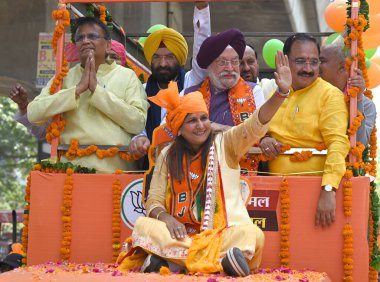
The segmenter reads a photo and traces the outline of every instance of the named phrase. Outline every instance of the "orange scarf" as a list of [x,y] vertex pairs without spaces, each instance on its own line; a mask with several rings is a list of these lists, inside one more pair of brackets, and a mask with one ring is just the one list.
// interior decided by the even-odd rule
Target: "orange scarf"
[[184,180],[179,181],[171,177],[171,183],[170,187],[171,201],[170,207],[171,213],[177,220],[186,225],[187,231],[192,230],[192,233],[198,233],[200,229],[200,220],[195,217],[192,207],[195,203],[198,193],[203,193],[204,189],[204,179],[205,173],[201,166],[201,151],[188,161],[186,156],[183,157],[182,166],[184,170]]
[[[235,86],[229,90],[228,95],[230,109],[234,125],[239,125],[252,115],[256,109],[255,102],[252,93],[252,89],[241,77]],[[258,171],[259,162],[253,159],[253,157],[247,154],[243,156],[240,162],[240,166],[243,170],[254,171]],[[210,85],[210,81],[208,77],[201,85],[199,89],[198,89],[202,94],[207,106],[209,112],[210,110],[211,92]],[[255,173],[250,175],[257,175]]]

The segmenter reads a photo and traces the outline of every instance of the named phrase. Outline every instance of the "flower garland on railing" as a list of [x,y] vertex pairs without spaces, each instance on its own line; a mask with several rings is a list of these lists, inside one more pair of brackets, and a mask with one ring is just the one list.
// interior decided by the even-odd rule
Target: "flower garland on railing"
[[97,6],[99,14],[99,19],[106,25],[107,25],[106,16],[106,7],[103,5],[99,5]]
[[110,147],[112,148],[104,149],[106,150],[98,149],[96,150],[96,154],[99,159],[101,159],[115,156],[119,151],[119,148],[115,147]]
[[59,116],[59,117],[57,120],[53,120],[48,126],[46,130],[46,139],[49,144],[50,144],[53,139],[59,137],[60,135],[64,130],[65,124],[65,120],[61,117],[63,116]]
[[363,114],[359,111],[357,111],[357,115],[352,122],[348,130],[347,131],[348,134],[351,135],[355,134],[360,126],[361,126],[362,122],[362,121],[364,118]]
[[[128,152],[119,152],[119,157],[124,160],[130,161],[134,161],[139,159],[139,157],[133,155]],[[149,148],[147,151],[149,152]]]
[[30,200],[30,194],[31,178],[31,174],[29,173],[27,180],[25,192],[25,200],[26,204],[25,205],[25,209],[23,217],[23,229],[21,241],[22,241],[23,251],[23,257],[22,261],[23,265],[26,265],[27,261],[27,257],[28,241],[28,236],[29,220]]
[[[70,26],[70,12],[67,10],[53,10],[52,17],[55,21],[62,20],[62,23],[58,23],[55,28],[54,31],[51,44],[55,55],[57,51],[57,44],[60,37],[64,36],[65,28],[66,26]],[[65,122],[60,115],[59,118],[50,123],[46,130],[46,139],[49,144],[54,138],[58,138],[60,136],[64,129]],[[56,74],[49,89],[51,95],[55,94],[59,85],[61,85],[63,78],[67,75],[69,70],[68,66],[68,62],[66,58],[65,54],[63,54],[63,58],[61,70],[59,74]]]
[[[71,139],[70,146],[68,150],[65,154],[67,158],[71,160],[77,157],[82,157],[90,155],[94,153],[95,153],[97,157],[101,159],[105,158],[112,157],[119,153],[119,157],[122,159],[129,161],[134,161],[138,159],[138,158],[134,156],[127,152],[120,152],[118,147],[112,147],[104,150],[100,149],[95,145],[91,145],[83,149],[79,149],[79,141],[76,139]],[[122,146],[120,143],[118,146]]]
[[[360,1],[359,17],[355,20],[348,18],[351,16],[352,0],[347,0],[347,24],[349,33],[345,40],[346,49],[350,49],[352,40],[357,40],[357,57],[346,59],[346,65],[347,71],[350,71],[353,60],[357,60],[359,70],[360,68],[367,86],[369,82],[365,61],[365,55],[363,45],[362,33],[369,27],[369,20],[368,16],[369,10],[368,3],[364,0]],[[370,262],[369,281],[378,281],[378,274],[376,270],[380,267],[380,256],[377,244],[377,238],[378,228],[377,223],[379,218],[378,215],[379,200],[377,195],[374,191],[375,184],[372,180],[370,190],[371,199],[370,204],[369,244],[370,256]],[[371,176],[376,176],[376,156],[377,150],[376,141],[376,128],[373,129],[370,139],[370,159],[368,156],[368,149],[364,150],[364,146],[359,143],[357,147],[351,149],[351,153],[357,158],[355,164],[348,164],[348,169],[352,170],[353,176],[365,175],[367,171]],[[345,240],[345,246],[343,254],[344,260],[344,273],[348,280],[352,280],[353,261],[348,257],[353,250],[353,243],[349,238],[352,234],[352,229],[349,228],[347,223],[343,232]],[[359,111],[357,116],[353,121],[347,133],[354,134],[359,126],[359,121]],[[347,100],[351,97],[357,97],[360,90],[358,88],[350,87],[348,92],[349,96]],[[365,90],[364,95],[371,99],[373,98],[371,90]],[[344,206],[345,215],[352,213],[347,207],[345,201]],[[348,199],[345,193],[345,200]],[[345,182],[345,186],[349,184]]]
[[[312,157],[313,155],[312,151],[306,150],[304,151],[298,152],[294,152],[292,156],[290,158],[291,161],[296,162],[306,161]],[[271,158],[266,156],[266,155],[262,153],[255,156],[254,157],[255,161],[269,161],[273,159]],[[315,150],[322,151],[327,149],[325,144],[324,143],[320,143],[315,146]],[[283,153],[291,149],[291,145],[286,144],[281,147],[281,153]]]
[[354,155],[356,158],[357,162],[361,162],[363,158],[363,155],[362,155],[364,151],[365,147],[364,145],[359,142],[358,141],[356,147],[350,149],[350,153]]
[[307,151],[295,152],[294,152],[293,156],[290,157],[290,161],[297,162],[306,161],[312,157],[313,155],[312,151],[311,151],[305,150]]
[[343,232],[344,241],[343,252],[344,273],[343,281],[353,281],[353,276],[352,278],[353,272],[353,232],[352,227],[350,223],[347,223],[344,225]]
[[347,169],[345,175],[344,175],[343,192],[344,200],[343,198],[344,215],[347,217],[351,217],[352,215],[352,183],[351,178],[353,177],[353,173],[352,170]]
[[[52,17],[55,21],[62,20],[62,23],[57,24],[54,31],[51,43],[54,53],[56,55],[58,39],[62,37],[60,36],[64,36],[65,28],[65,27],[70,26],[70,12],[67,10],[54,10],[52,13]],[[50,87],[49,91],[51,95],[55,94],[57,88],[61,83],[63,79],[67,74],[69,70],[68,67],[68,63],[65,54],[63,54],[63,61],[61,71],[60,73],[56,75],[51,86]]]
[[281,238],[280,245],[280,265],[285,267],[289,266],[290,258],[290,245],[289,241],[290,227],[289,219],[290,201],[289,186],[288,181],[285,177],[280,184],[280,201],[281,217],[280,234]]
[[121,209],[121,196],[122,188],[121,183],[118,177],[118,176],[122,174],[124,172],[121,170],[116,170],[115,173],[117,177],[114,182],[112,186],[113,198],[112,221],[112,250],[113,248],[112,257],[112,262],[116,262],[117,259],[121,248],[121,219],[120,215]]
[[63,226],[63,237],[61,243],[61,251],[60,249],[61,257],[62,261],[69,261],[71,252],[72,232],[71,234],[72,228],[72,220],[71,216],[72,214],[71,210],[72,206],[73,188],[73,176],[74,170],[69,167],[66,171],[66,175],[63,192],[62,220]]

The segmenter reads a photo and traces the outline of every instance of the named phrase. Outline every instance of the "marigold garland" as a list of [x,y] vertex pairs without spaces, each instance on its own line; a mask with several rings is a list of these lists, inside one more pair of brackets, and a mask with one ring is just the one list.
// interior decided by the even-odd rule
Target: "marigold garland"
[[287,178],[284,178],[280,185],[280,202],[281,216],[280,233],[281,237],[280,246],[280,265],[285,267],[289,266],[290,258],[290,245],[289,241],[290,227],[289,220],[290,200],[289,187]]
[[321,151],[326,150],[327,149],[326,145],[322,142],[322,143],[317,144],[315,147],[316,150]]
[[[65,154],[66,157],[71,160],[77,157],[82,157],[90,155],[94,153],[96,154],[98,158],[103,159],[103,158],[112,157],[118,154],[120,158],[129,161],[134,161],[139,159],[140,158],[127,152],[120,152],[119,148],[115,147],[112,147],[105,150],[100,149],[95,145],[91,145],[83,149],[79,149],[79,141],[76,139],[71,139],[70,146],[69,148]],[[123,146],[120,144],[118,144],[118,146]]]
[[106,25],[107,25],[106,16],[106,7],[103,5],[98,5],[99,19]]
[[121,214],[120,216],[121,208],[121,196],[122,188],[121,183],[118,177],[118,175],[122,174],[124,172],[121,170],[116,170],[115,173],[117,177],[114,182],[112,186],[113,199],[112,222],[112,250],[113,248],[112,257],[112,261],[116,263],[121,247]]
[[27,261],[28,240],[28,232],[30,203],[30,196],[31,178],[31,174],[29,173],[27,177],[27,181],[25,191],[25,211],[23,217],[23,229],[21,241],[22,241],[23,258],[22,261],[23,265],[26,265]]
[[[266,155],[262,153],[255,156],[255,157],[257,161],[269,161],[273,159],[271,158],[266,156]],[[281,153],[282,153],[291,149],[290,145],[285,144],[285,145],[281,147]]]
[[[356,157],[356,162],[352,164],[348,163],[348,169],[345,176],[346,180],[344,183],[344,212],[347,217],[350,217],[352,213],[352,183],[350,177],[363,175],[367,172],[374,176],[376,175],[376,162],[374,159],[376,156],[376,138],[375,134],[376,130],[374,128],[372,141],[370,138],[370,153],[372,160],[367,159],[365,161],[363,157],[364,146],[358,142],[357,146],[351,149],[351,153]],[[363,77],[367,86],[369,81],[365,61],[365,57],[362,34],[369,26],[368,17],[368,2],[361,0],[360,5],[359,16],[356,20],[348,18],[346,23],[349,29],[349,33],[345,40],[346,49],[350,49],[352,40],[357,40],[357,53],[356,57],[346,58],[346,68],[349,72],[354,59],[357,61],[357,67],[362,70]],[[370,235],[370,262],[369,281],[378,281],[378,274],[372,266],[376,264],[380,265],[380,257],[377,255],[378,249],[375,236],[377,240],[377,226],[375,229],[373,223],[375,222],[372,217],[373,204],[378,205],[378,198],[376,194],[376,198],[371,196],[370,223],[369,231]],[[353,250],[352,228],[348,222],[343,229],[344,241],[343,259],[344,265],[344,281],[353,281],[352,275],[353,265],[352,255]],[[348,131],[350,135],[354,134],[360,126],[362,121],[362,115],[359,111],[357,116],[352,122]],[[349,87],[347,101],[350,102],[350,97],[357,97],[360,89],[356,87]],[[352,1],[347,0],[347,8],[348,15],[351,15]],[[372,99],[372,92],[369,90],[365,90],[364,95]],[[378,214],[377,208],[374,213]],[[372,181],[371,186],[375,185]],[[372,253],[375,249],[376,254]],[[376,233],[373,232],[376,228]]]
[[[290,158],[291,161],[295,162],[306,161],[309,159],[313,156],[312,151],[306,150],[304,151],[298,152],[294,152],[293,154]],[[268,161],[272,160],[271,158],[266,156],[266,155],[262,153],[255,156],[256,161]],[[315,150],[322,151],[327,149],[325,144],[324,143],[320,143],[315,146]],[[291,145],[286,144],[285,145],[281,147],[281,153],[283,153],[291,149]]]
[[352,182],[351,178],[353,177],[353,173],[352,171],[348,169],[345,174],[344,177],[345,179],[343,185],[343,191],[344,199],[343,198],[344,215],[347,217],[351,217],[352,215]]
[[[54,30],[53,36],[51,42],[52,47],[55,55],[57,51],[57,45],[59,38],[64,35],[65,27],[70,26],[70,11],[66,10],[54,10],[52,13],[52,17],[55,21],[62,20],[62,22],[57,24]],[[48,127],[46,131],[46,139],[49,144],[55,138],[59,138],[64,129],[65,122],[59,114],[59,118],[55,119]],[[68,66],[68,62],[66,58],[65,54],[63,54],[61,70],[59,74],[56,74],[49,89],[50,94],[52,95],[56,93],[58,88],[61,84],[64,77],[67,76],[69,70]]]
[[[64,36],[65,27],[70,26],[70,12],[67,10],[54,10],[52,13],[52,17],[55,21],[62,20],[62,22],[57,24],[54,31],[51,43],[54,53],[56,55],[58,39],[62,37],[60,36]],[[67,74],[69,70],[68,67],[68,63],[64,53],[63,55],[63,61],[61,71],[60,73],[56,75],[51,86],[49,90],[50,94],[54,94],[56,92],[57,88],[61,83],[63,79]]]
[[353,272],[353,262],[354,264],[353,257],[353,232],[352,227],[350,223],[346,223],[343,229],[344,244],[343,249],[343,254],[344,274],[343,281],[353,281],[353,276],[352,278]]
[[63,261],[67,261],[70,259],[71,249],[72,233],[71,235],[72,227],[72,220],[71,216],[73,189],[73,175],[74,171],[71,167],[66,170],[66,176],[63,191],[62,219],[63,227],[63,237],[61,243],[61,248],[60,252],[61,254],[61,258]]
[[46,130],[46,139],[49,144],[51,143],[51,142],[54,138],[58,138],[64,130],[65,124],[65,120],[61,117],[63,116],[59,115],[58,118],[53,120],[48,126]]
[[119,148],[115,147],[113,147],[105,150],[97,149],[96,152],[97,157],[101,159],[109,157],[113,157],[114,156],[119,152]]
[[119,157],[124,160],[130,161],[134,161],[139,159],[140,158],[136,156],[131,154],[128,152],[119,152]]
[[297,162],[306,161],[311,158],[313,154],[312,153],[311,151],[305,150],[307,151],[295,152],[294,152],[293,156],[290,157],[290,161]]
[[354,135],[357,131],[358,129],[361,125],[364,118],[363,114],[359,111],[357,111],[357,115],[351,123],[349,129],[348,128],[347,133],[350,135]]

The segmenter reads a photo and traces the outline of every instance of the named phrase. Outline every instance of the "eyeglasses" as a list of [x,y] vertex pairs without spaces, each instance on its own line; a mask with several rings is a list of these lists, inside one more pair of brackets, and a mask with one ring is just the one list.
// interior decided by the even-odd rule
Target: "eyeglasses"
[[164,59],[169,62],[174,62],[176,60],[176,56],[172,54],[168,54],[170,55],[153,55],[152,60],[152,61],[157,62],[159,62],[163,60]]
[[307,64],[309,64],[311,68],[314,68],[319,67],[320,63],[321,63],[319,59],[313,59],[307,60],[302,58],[298,58],[294,60],[293,60],[296,65],[302,67],[306,67]]
[[227,63],[230,63],[232,67],[233,66],[238,66],[240,64],[240,60],[238,59],[228,60],[222,59],[218,59],[215,61],[218,66],[223,67],[227,65],[229,64]]
[[86,38],[91,41],[95,41],[100,39],[103,38],[105,39],[106,38],[102,36],[97,33],[91,33],[87,34],[82,34],[76,35],[74,39],[76,43],[83,42],[85,39]]

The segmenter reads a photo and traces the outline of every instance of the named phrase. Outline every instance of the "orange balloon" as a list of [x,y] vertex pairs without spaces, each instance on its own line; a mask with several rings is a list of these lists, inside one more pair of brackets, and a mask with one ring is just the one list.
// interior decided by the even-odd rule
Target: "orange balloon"
[[367,36],[375,36],[375,35],[379,36],[380,30],[380,14],[371,14],[373,15],[369,15],[370,22],[370,26],[363,34]]
[[327,25],[332,29],[337,32],[342,32],[344,29],[346,22],[346,1],[344,0],[337,0],[333,2],[332,2],[326,7],[324,15]]
[[366,86],[370,89],[371,89],[375,88],[380,85],[380,66],[376,64],[371,64],[368,70],[367,71],[368,78],[369,80],[369,84]]
[[379,46],[380,44],[380,37],[379,35],[371,36],[366,35],[366,33],[363,33],[363,45],[364,49],[373,49]]
[[370,15],[380,13],[380,1],[378,0],[367,0],[367,2],[369,5],[369,13]]

